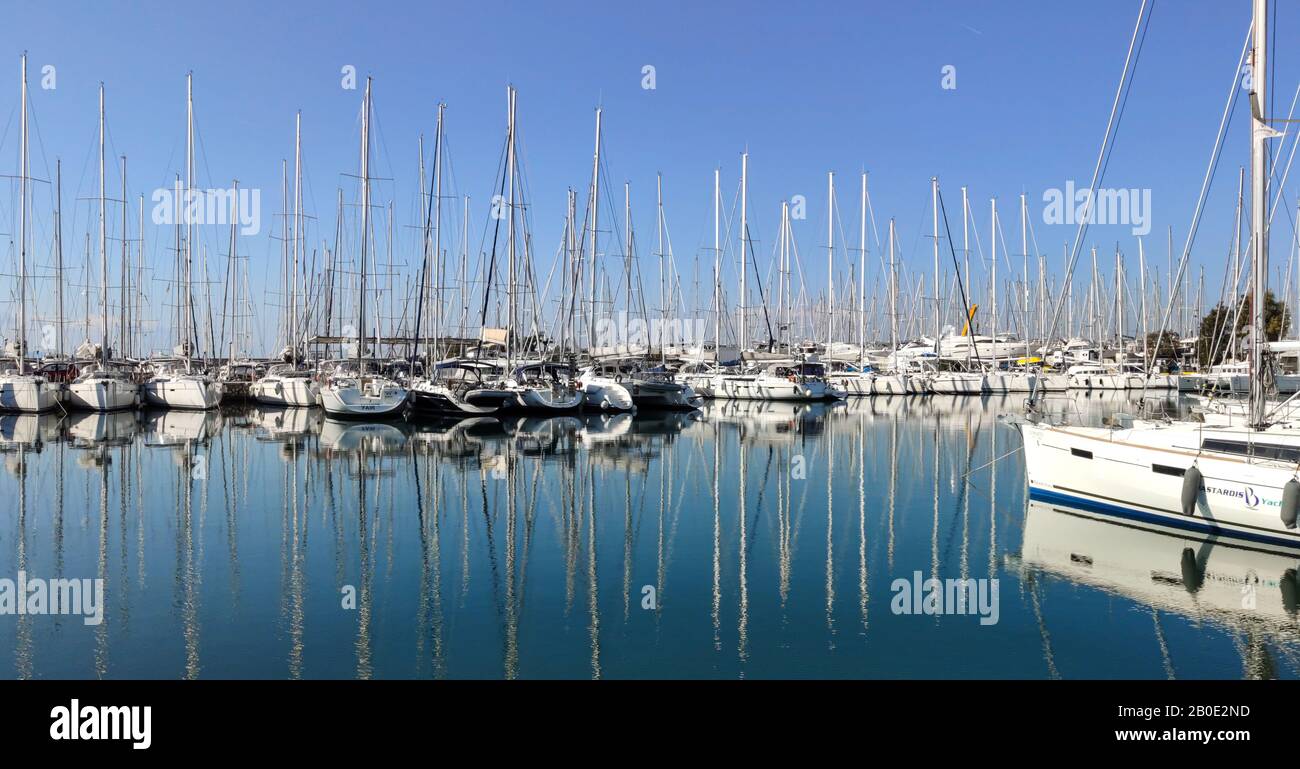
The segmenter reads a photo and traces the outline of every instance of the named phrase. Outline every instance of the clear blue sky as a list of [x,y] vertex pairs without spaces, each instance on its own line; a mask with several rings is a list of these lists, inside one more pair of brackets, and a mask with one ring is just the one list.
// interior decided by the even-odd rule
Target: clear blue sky
[[[941,2],[776,3],[772,2],[550,3],[21,3],[6,10],[0,40],[12,77],[0,77],[4,174],[17,169],[18,54],[29,51],[34,118],[33,175],[52,179],[55,156],[64,158],[64,202],[95,195],[96,85],[106,83],[111,156],[128,154],[131,199],[168,184],[184,163],[184,75],[193,70],[201,146],[200,181],[206,186],[259,187],[263,192],[264,232],[242,244],[256,283],[275,284],[278,249],[267,227],[279,207],[280,161],[292,157],[294,111],[303,110],[308,210],[322,219],[318,238],[332,236],[335,189],[356,173],[360,92],[339,87],[344,64],[373,76],[378,148],[375,174],[396,180],[376,190],[377,203],[393,198],[399,224],[415,222],[416,137],[432,140],[436,102],[444,100],[456,193],[475,198],[473,233],[481,231],[504,131],[506,83],[516,85],[536,244],[544,275],[561,232],[566,188],[584,190],[590,171],[594,106],[604,103],[610,180],[631,182],[642,255],[652,251],[655,172],[663,171],[673,243],[682,273],[711,238],[712,168],[722,166],[724,195],[735,191],[741,150],[750,150],[753,228],[764,254],[777,231],[780,199],[805,194],[809,219],[795,226],[809,280],[824,282],[825,173],[836,170],[845,230],[856,240],[857,173],[868,170],[878,225],[896,215],[906,259],[929,270],[929,177],[937,174],[954,217],[961,185],[969,185],[987,250],[988,199],[999,197],[1007,238],[1018,251],[1017,196],[1028,192],[1038,243],[1057,272],[1073,227],[1042,222],[1043,190],[1073,181],[1086,187],[1137,13],[1138,0],[1070,2]],[[1107,179],[1108,186],[1152,188],[1152,232],[1146,247],[1164,268],[1166,225],[1181,246],[1250,14],[1248,1],[1156,0],[1153,18]],[[1248,151],[1244,102],[1236,117],[1195,255],[1216,297],[1230,238],[1237,169]],[[1275,53],[1274,99],[1285,112],[1297,83],[1296,57],[1283,48]],[[1127,226],[1107,226],[1089,233],[1107,259],[1119,241],[1136,276],[1136,243]],[[91,211],[84,202],[66,221],[72,259],[77,259]],[[49,191],[37,190],[37,253],[48,247]],[[1274,265],[1285,265],[1291,223],[1279,213],[1274,232]],[[152,262],[166,264],[170,232],[145,232]],[[1300,22],[1300,13],[1284,2],[1276,23],[1280,41]],[[57,89],[40,89],[41,67],[57,67]],[[941,89],[943,66],[956,66],[957,89]],[[642,89],[642,66],[656,67],[656,89]],[[16,219],[8,194],[1,203],[8,231]],[[212,248],[224,250],[224,233],[207,236]]]

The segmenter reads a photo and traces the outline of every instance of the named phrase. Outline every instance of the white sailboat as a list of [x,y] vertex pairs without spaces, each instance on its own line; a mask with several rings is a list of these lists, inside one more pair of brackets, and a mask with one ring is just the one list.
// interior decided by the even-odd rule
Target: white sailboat
[[[182,255],[183,275],[178,276],[181,296],[180,322],[177,331],[181,341],[176,350],[177,357],[160,358],[152,360],[153,374],[144,384],[143,390],[148,403],[157,407],[192,410],[205,410],[217,407],[223,395],[221,385],[204,371],[195,369],[189,331],[193,311],[192,283],[190,269],[193,262],[194,224],[188,204],[182,209],[187,232]],[[194,134],[192,74],[187,74],[186,81],[187,104],[187,146],[186,201],[190,200],[195,188]],[[177,220],[179,227],[181,219],[179,214]]]
[[[1249,416],[1246,425],[1212,424],[1196,421],[1118,419],[1109,427],[1089,427],[1050,422],[1032,411],[1029,420],[1020,425],[1030,497],[1149,523],[1241,539],[1265,547],[1300,548],[1300,531],[1296,531],[1300,494],[1297,464],[1300,460],[1300,431],[1268,414],[1263,378],[1265,344],[1264,301],[1252,302]],[[1266,108],[1268,21],[1266,0],[1254,0],[1253,45],[1250,62],[1254,77],[1249,96],[1252,116],[1251,173],[1253,295],[1265,296],[1268,272],[1268,139],[1281,135],[1269,126]],[[1179,275],[1187,262],[1185,252]]]
[[314,407],[320,405],[320,388],[313,370],[303,367],[300,357],[300,334],[298,328],[298,280],[300,247],[302,235],[301,132],[301,111],[295,119],[295,171],[292,252],[292,260],[286,259],[285,264],[292,276],[286,281],[290,296],[286,311],[288,346],[287,363],[273,365],[263,377],[252,383],[250,393],[254,400],[265,405],[292,407]]
[[[68,385],[68,403],[75,408],[103,412],[134,408],[140,403],[140,389],[135,379],[132,367],[127,364],[110,359],[108,309],[108,271],[105,199],[105,123],[104,88],[101,82],[99,89],[99,220],[101,271],[101,304],[102,342],[97,351],[97,360],[81,367],[80,375]],[[82,347],[93,351],[94,346],[87,341]]]
[[360,277],[358,299],[358,340],[356,360],[335,370],[320,390],[321,404],[331,418],[371,419],[396,417],[403,412],[408,400],[408,391],[396,382],[381,374],[375,362],[366,358],[366,284],[370,215],[369,143],[371,100],[371,81],[368,77],[362,108],[361,149],[361,200]]
[[0,411],[37,412],[49,411],[58,405],[58,387],[41,376],[27,371],[26,317],[27,293],[27,277],[28,159],[27,82],[27,60],[24,52],[21,62],[21,74],[20,178],[19,267],[19,305],[17,339],[14,351],[15,370],[0,373]]

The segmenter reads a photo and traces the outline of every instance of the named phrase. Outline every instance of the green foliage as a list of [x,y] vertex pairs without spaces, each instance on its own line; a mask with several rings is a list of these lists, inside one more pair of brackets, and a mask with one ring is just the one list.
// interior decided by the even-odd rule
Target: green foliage
[[[1197,348],[1198,359],[1202,367],[1221,363],[1230,351],[1233,335],[1237,340],[1237,350],[1244,351],[1247,347],[1253,295],[1246,293],[1236,314],[1235,323],[1232,309],[1220,302],[1200,320]],[[1265,293],[1265,336],[1268,341],[1278,341],[1292,322],[1290,312],[1281,301],[1277,300],[1272,290]]]

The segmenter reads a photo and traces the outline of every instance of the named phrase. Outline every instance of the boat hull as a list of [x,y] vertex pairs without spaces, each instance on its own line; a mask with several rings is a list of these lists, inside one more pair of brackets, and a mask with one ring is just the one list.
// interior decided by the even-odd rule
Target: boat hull
[[264,405],[291,407],[314,407],[320,405],[320,396],[318,383],[308,378],[296,377],[283,378],[278,376],[267,376],[253,383],[250,387],[250,394],[253,400]]
[[712,398],[719,399],[742,400],[802,401],[818,401],[835,400],[839,391],[828,387],[825,383],[816,381],[792,381],[779,377],[740,375],[720,375],[714,377],[710,389]]
[[217,407],[222,399],[222,390],[218,383],[205,377],[195,376],[159,377],[144,384],[145,399],[151,405],[163,408],[193,410],[206,410]]
[[[1242,437],[1243,432],[1184,425],[1134,430],[1021,424],[1026,471],[1031,498],[1081,507],[1113,516],[1228,537],[1267,546],[1300,548],[1300,531],[1287,527],[1282,518],[1283,487],[1295,476],[1294,466],[1272,461],[1247,461],[1246,457],[1200,451],[1202,439]],[[1182,498],[1186,473],[1194,464],[1202,478],[1190,514],[1183,513]]]
[[487,405],[476,405],[469,402],[449,387],[428,382],[418,382],[411,387],[409,395],[412,411],[419,414],[480,416],[495,413],[501,409],[501,401],[489,401]]
[[135,383],[120,379],[92,379],[68,384],[67,402],[73,409],[102,412],[132,409],[140,404],[139,388]]
[[60,403],[59,393],[59,385],[45,381],[43,377],[27,375],[0,376],[0,411],[8,412],[39,413],[55,409]]
[[408,402],[408,392],[403,388],[391,386],[385,387],[376,392],[373,388],[353,385],[329,386],[320,389],[321,404],[329,416],[336,419],[380,419],[395,418],[401,416]]

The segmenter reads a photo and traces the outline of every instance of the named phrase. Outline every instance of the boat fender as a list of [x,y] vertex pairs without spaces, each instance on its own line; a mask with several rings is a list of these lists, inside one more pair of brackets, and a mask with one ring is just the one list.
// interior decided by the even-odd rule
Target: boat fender
[[1300,481],[1293,477],[1284,485],[1281,502],[1280,517],[1287,529],[1295,529],[1297,525],[1297,509],[1300,504]]
[[1184,474],[1181,496],[1181,507],[1184,515],[1189,516],[1194,514],[1197,500],[1199,496],[1202,482],[1202,475],[1196,465],[1191,465]]
[[1188,592],[1194,594],[1198,592],[1204,584],[1204,571],[1197,559],[1195,551],[1187,546],[1182,552],[1180,560],[1181,573],[1183,585]]
[[1297,569],[1287,569],[1282,576],[1280,587],[1284,607],[1288,613],[1295,614],[1300,607],[1300,583],[1297,579]]

